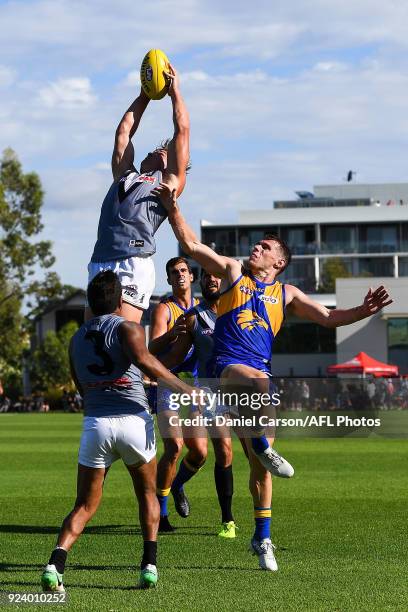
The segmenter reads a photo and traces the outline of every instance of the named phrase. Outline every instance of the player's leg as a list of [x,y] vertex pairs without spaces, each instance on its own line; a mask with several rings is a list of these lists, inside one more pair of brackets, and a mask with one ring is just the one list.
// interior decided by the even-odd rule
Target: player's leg
[[143,540],[143,554],[140,567],[141,571],[139,586],[145,588],[156,586],[158,577],[156,564],[157,546],[157,535],[159,520],[159,506],[156,495],[157,464],[156,459],[156,444],[153,418],[147,411],[112,419],[112,427],[115,432],[115,448],[124,462],[132,479],[134,489],[139,505],[139,517]]
[[218,499],[221,511],[221,516],[222,528],[218,535],[224,538],[236,538],[236,527],[232,511],[233,483],[232,456],[233,458],[232,445],[232,441],[229,432],[221,431],[221,427],[217,427],[215,431],[211,430],[211,440],[213,445],[215,457],[214,472],[214,477]]
[[251,541],[251,548],[254,554],[258,556],[261,569],[273,571],[277,571],[278,567],[274,555],[274,547],[271,541],[271,517],[272,495],[272,478],[270,473],[259,461],[253,450],[250,440],[246,440],[247,451],[247,455],[250,467],[250,473],[249,486],[254,508],[255,531]]
[[174,499],[175,507],[179,515],[184,518],[188,517],[190,513],[190,505],[184,490],[184,486],[203,466],[206,460],[208,451],[207,434],[205,428],[197,427],[192,428],[188,428],[184,432],[184,442],[188,450],[187,453],[180,463],[178,471],[171,486],[171,491]]
[[[250,399],[252,394],[257,397],[270,395],[270,378],[268,374],[246,365],[242,364],[234,364],[226,367],[223,371],[221,377],[221,381],[225,389],[240,394],[249,395],[249,401],[245,401],[245,408],[239,407],[240,416],[258,417],[263,416],[275,418],[275,408],[271,405],[264,405],[261,410],[252,408]],[[273,475],[286,478],[293,476],[294,470],[290,464],[272,448],[273,440],[269,429],[269,436],[272,441],[270,444],[265,432],[265,427],[258,425],[250,432],[251,447],[258,459]]]
[[143,554],[140,566],[141,571],[140,586],[146,588],[156,586],[157,582],[157,536],[160,514],[160,509],[156,494],[157,461],[155,457],[147,463],[140,465],[126,466],[132,478],[133,484],[139,507],[139,518],[143,540]]
[[102,495],[104,481],[109,468],[110,467],[94,468],[78,464],[77,489],[77,495],[73,509],[64,520],[58,537],[56,547],[52,552],[50,558],[41,578],[42,587],[46,591],[63,591],[63,577],[67,555],[68,552],[83,531],[86,525],[95,513],[99,505]]
[[160,506],[160,519],[159,532],[169,532],[174,531],[174,527],[169,523],[168,514],[168,497],[170,493],[171,487],[175,477],[177,468],[177,462],[181,454],[184,443],[179,431],[176,433],[169,431],[167,435],[170,437],[163,437],[163,453],[158,463],[157,472],[157,496]]

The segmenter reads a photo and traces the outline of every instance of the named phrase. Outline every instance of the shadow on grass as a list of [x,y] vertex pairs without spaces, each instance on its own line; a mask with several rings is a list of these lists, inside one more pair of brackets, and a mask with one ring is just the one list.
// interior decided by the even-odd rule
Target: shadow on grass
[[[141,531],[139,527],[134,527],[127,525],[100,525],[96,526],[92,526],[86,527],[83,533],[93,535],[140,535]],[[0,525],[0,533],[10,533],[33,534],[56,534],[60,531],[60,526],[19,525],[11,524]]]

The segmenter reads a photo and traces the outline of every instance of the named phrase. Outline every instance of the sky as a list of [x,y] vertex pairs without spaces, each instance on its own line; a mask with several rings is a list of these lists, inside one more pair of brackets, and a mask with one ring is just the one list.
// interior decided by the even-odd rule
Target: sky
[[[319,0],[265,1],[165,0],[146,3],[124,0],[86,0],[0,0],[0,148],[13,147],[27,171],[37,171],[45,189],[42,238],[52,240],[56,263],[54,267],[64,282],[85,288],[87,280],[86,268],[95,242],[100,206],[111,182],[110,163],[115,129],[123,113],[140,91],[139,70],[144,54],[151,48],[162,48],[180,73],[181,87],[190,114],[192,168],[180,203],[187,219],[198,232],[201,218],[215,222],[237,222],[239,210],[271,209],[274,199],[292,198],[296,189],[312,190],[314,184],[341,183],[349,169],[355,169],[357,182],[403,182],[407,181],[406,146],[408,135],[408,38],[407,34],[408,4],[405,0]],[[167,98],[150,103],[134,139],[136,164],[164,138],[172,135],[171,101]],[[156,292],[167,291],[164,262],[177,253],[177,245],[166,222],[157,234],[158,248],[155,258],[157,274]]]

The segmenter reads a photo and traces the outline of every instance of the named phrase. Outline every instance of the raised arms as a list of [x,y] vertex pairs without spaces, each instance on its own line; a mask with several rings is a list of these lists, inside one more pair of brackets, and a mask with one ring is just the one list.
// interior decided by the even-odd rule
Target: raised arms
[[168,76],[171,81],[168,94],[171,98],[173,109],[173,115],[174,133],[168,147],[167,167],[163,175],[163,181],[175,188],[178,196],[182,193],[186,180],[186,171],[189,160],[189,146],[190,124],[188,112],[180,91],[178,73],[170,63],[169,68]]
[[114,181],[118,181],[128,169],[134,169],[133,163],[134,161],[134,149],[131,140],[139,125],[142,116],[150,100],[142,90],[139,95],[134,101],[123,116],[116,130],[115,137],[115,141],[111,164]]

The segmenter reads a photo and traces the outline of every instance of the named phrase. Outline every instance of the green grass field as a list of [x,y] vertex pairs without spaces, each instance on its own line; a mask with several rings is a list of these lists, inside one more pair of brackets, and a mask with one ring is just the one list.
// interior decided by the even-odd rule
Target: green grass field
[[[170,501],[171,517],[178,528],[177,533],[159,538],[159,561],[160,583],[155,592],[135,590],[141,553],[141,540],[130,478],[122,465],[116,463],[109,474],[100,510],[69,556],[64,580],[69,598],[67,606],[46,606],[50,609],[100,611],[251,611],[392,611],[408,609],[407,583],[408,567],[407,505],[408,473],[407,440],[365,439],[297,439],[280,441],[276,448],[295,465],[296,476],[290,481],[274,479],[273,525],[272,530],[279,570],[277,574],[259,571],[256,558],[246,552],[252,532],[252,508],[247,486],[248,472],[245,459],[237,444],[234,465],[235,487],[234,511],[240,530],[235,541],[223,541],[216,537],[219,515],[213,482],[213,457],[211,453],[205,468],[186,487],[192,506],[192,516],[183,520],[177,516]],[[0,590],[38,591],[41,568],[47,561],[62,519],[72,506],[75,486],[77,450],[81,421],[80,415],[46,414],[2,415],[0,419],[0,493],[1,537]],[[39,610],[44,606],[20,606],[26,610]]]

